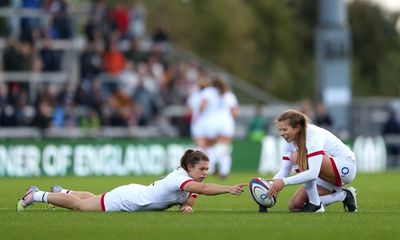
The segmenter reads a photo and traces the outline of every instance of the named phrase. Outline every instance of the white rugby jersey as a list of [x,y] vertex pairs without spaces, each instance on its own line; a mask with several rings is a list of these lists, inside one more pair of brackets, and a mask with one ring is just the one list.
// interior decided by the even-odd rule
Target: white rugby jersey
[[212,115],[219,111],[220,111],[223,106],[223,104],[221,96],[217,88],[213,87],[206,87],[206,88],[202,90],[202,101],[206,101],[207,103],[206,107],[205,108],[202,113],[202,114],[207,115]]
[[197,194],[186,192],[183,191],[183,187],[190,181],[194,181],[183,168],[179,167],[177,169],[167,175],[167,176],[155,181],[151,184],[145,187],[137,193],[136,204],[143,206],[138,210],[163,210],[168,208],[174,205],[181,204],[185,203],[189,197],[197,197]]
[[190,109],[192,116],[192,122],[196,121],[200,113],[200,105],[202,97],[201,89],[197,91],[193,92],[189,97],[187,101],[186,106]]
[[238,106],[238,101],[236,97],[233,92],[229,91],[223,95],[223,103],[225,108],[230,109]]
[[292,162],[290,160],[292,153],[297,151],[297,147],[294,142],[284,144],[284,151],[282,159],[282,163],[280,171],[273,178],[283,178],[285,185],[290,185],[303,183],[317,178],[320,170],[323,155],[327,155],[334,158],[346,158],[355,161],[355,156],[351,149],[332,133],[324,129],[312,124],[308,124],[306,135],[306,142],[307,154],[309,169],[300,173],[297,165],[294,166],[297,173],[297,175],[288,177],[293,166]]
[[238,101],[235,95],[230,90],[222,95],[222,105],[220,109],[216,114],[214,119],[215,119],[213,124],[217,124],[217,130],[216,130],[219,136],[232,137],[233,137],[235,129],[235,120],[233,115],[232,114],[232,109],[238,107]]

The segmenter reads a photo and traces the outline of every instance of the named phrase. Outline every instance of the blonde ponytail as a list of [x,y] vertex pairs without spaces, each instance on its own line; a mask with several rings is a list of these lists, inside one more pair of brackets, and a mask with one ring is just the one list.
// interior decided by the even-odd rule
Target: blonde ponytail
[[307,149],[306,146],[306,134],[307,126],[308,122],[310,122],[309,118],[304,114],[298,111],[294,110],[288,110],[284,112],[278,117],[277,122],[279,122],[289,120],[289,125],[293,128],[300,127],[300,130],[298,138],[295,142],[296,142],[298,150],[297,159],[297,163],[299,166],[300,171],[304,171],[308,169]]

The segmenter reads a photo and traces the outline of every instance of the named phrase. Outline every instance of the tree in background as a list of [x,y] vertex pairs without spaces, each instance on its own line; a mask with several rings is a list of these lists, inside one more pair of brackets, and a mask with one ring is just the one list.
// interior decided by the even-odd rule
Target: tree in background
[[[183,47],[216,64],[230,72],[260,87],[284,100],[293,101],[313,96],[315,75],[314,64],[314,35],[317,22],[317,12],[318,0],[269,0],[168,0],[148,0],[144,2],[149,10],[148,25],[149,32],[162,22],[166,27],[172,42]],[[349,3],[348,9],[353,48],[352,66],[353,96],[399,96],[400,56],[400,44],[399,33],[396,29],[396,24],[400,14],[388,14],[378,6],[363,0],[354,0]]]
[[354,1],[349,6],[349,19],[352,33],[353,49],[353,94],[357,96],[399,96],[400,56],[400,37],[399,33],[396,29],[396,24],[399,18],[399,14],[391,14],[386,12],[378,6],[366,1]]

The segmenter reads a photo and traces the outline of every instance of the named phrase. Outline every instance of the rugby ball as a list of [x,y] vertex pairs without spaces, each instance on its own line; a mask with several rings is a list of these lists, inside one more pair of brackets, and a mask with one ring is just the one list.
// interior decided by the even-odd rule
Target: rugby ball
[[269,197],[267,196],[268,192],[272,185],[272,181],[257,177],[258,178],[253,178],[249,183],[249,190],[252,197],[255,201],[258,204],[265,207],[269,208],[274,206],[276,202],[276,198],[274,197]]

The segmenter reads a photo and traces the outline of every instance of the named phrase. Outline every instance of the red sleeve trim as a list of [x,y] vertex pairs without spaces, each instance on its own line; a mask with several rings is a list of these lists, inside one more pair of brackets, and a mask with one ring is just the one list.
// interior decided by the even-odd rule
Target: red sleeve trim
[[325,154],[323,150],[319,150],[321,151],[318,151],[311,153],[307,155],[307,158],[313,157],[319,155],[324,155]]
[[285,160],[290,161],[290,158],[286,156],[284,156],[283,155],[282,160]]
[[193,179],[189,179],[185,181],[180,185],[179,189],[180,188],[183,192],[184,191],[183,188],[188,182],[195,181]]
[[198,197],[198,194],[192,193],[190,193],[189,197],[196,198]]
[[105,212],[106,211],[105,207],[104,198],[106,193],[103,193],[101,196],[101,210]]

